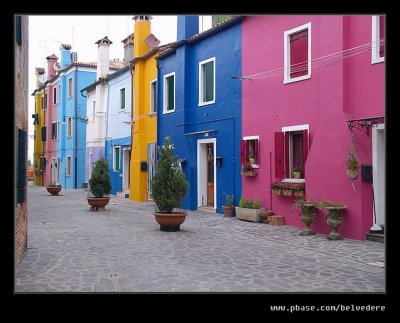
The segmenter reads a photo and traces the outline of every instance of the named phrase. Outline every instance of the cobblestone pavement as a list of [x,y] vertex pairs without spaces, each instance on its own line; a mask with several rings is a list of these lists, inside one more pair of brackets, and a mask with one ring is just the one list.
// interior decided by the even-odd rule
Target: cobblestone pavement
[[113,196],[105,212],[90,212],[83,190],[62,190],[59,196],[50,196],[44,188],[30,184],[28,199],[29,212],[28,251],[16,271],[14,292],[263,292],[385,292],[385,269],[367,264],[384,260],[384,245],[376,242],[351,240],[329,241],[325,235],[303,236],[297,235],[301,229],[289,226],[273,226],[262,223],[243,222],[234,218],[225,218],[220,215],[196,211],[190,212],[179,233],[161,232],[152,213],[154,209],[150,203],[136,203],[126,199]]

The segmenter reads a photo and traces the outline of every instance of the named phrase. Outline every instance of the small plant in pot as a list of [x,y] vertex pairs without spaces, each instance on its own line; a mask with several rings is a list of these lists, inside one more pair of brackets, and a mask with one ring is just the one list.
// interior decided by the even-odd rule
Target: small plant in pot
[[173,155],[174,146],[171,143],[171,139],[165,136],[164,143],[161,147],[158,147],[159,159],[157,163],[156,172],[151,183],[153,199],[157,207],[156,213],[154,213],[156,221],[160,224],[160,230],[162,231],[175,232],[180,230],[180,226],[184,221],[187,215],[187,212],[177,211],[173,211],[181,205],[181,199],[185,196],[189,189],[189,185],[184,175],[179,166],[179,161],[177,157]]
[[299,167],[293,167],[293,177],[296,179],[300,179],[301,177],[301,168]]
[[50,185],[46,187],[47,191],[53,196],[58,196],[58,194],[61,190],[61,188],[62,188],[60,184],[55,182],[56,181],[52,181]]
[[226,217],[233,217],[234,215],[234,195],[232,194],[228,194],[224,193],[225,197],[225,205],[223,205],[224,215]]
[[90,180],[89,179],[90,190],[94,197],[87,197],[88,204],[91,206],[90,210],[93,211],[105,210],[105,206],[109,203],[110,198],[108,195],[111,191],[111,182],[108,170],[108,162],[102,158],[97,161],[95,166],[92,172]]
[[301,211],[300,218],[303,223],[305,223],[306,227],[301,231],[299,235],[303,236],[314,235],[316,234],[310,226],[312,222],[313,223],[315,219],[315,212],[316,202],[299,198],[300,199],[296,199],[295,204],[294,202],[293,207],[300,210]]

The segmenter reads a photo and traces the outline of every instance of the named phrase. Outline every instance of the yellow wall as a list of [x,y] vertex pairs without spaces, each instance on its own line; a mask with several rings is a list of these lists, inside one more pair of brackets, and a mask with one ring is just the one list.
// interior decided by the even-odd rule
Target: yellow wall
[[43,174],[39,173],[40,167],[40,157],[43,153],[43,147],[44,145],[41,139],[41,129],[44,125],[44,118],[45,116],[44,111],[42,108],[42,99],[44,96],[44,92],[42,91],[35,95],[36,109],[35,113],[39,113],[39,123],[34,126],[34,130],[36,131],[36,136],[34,140],[34,182],[36,185],[43,186]]
[[[149,116],[150,110],[150,82],[157,78],[157,70],[155,57],[158,53],[158,51],[145,60],[139,60],[134,63],[133,83],[134,105],[134,116],[135,122],[132,128],[132,139],[130,170],[130,198],[135,201],[142,202],[147,200],[147,171],[140,171],[140,164],[142,161],[147,162],[147,144],[156,142],[157,138],[157,132],[156,115]],[[135,57],[139,57],[144,55],[151,50],[143,40],[150,32],[150,23],[145,21],[135,23],[134,49]]]

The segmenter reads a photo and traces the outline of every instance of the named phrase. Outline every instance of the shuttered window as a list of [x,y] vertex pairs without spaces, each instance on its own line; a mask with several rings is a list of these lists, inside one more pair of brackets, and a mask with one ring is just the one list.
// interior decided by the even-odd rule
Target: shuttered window
[[293,78],[309,74],[308,73],[308,29],[300,32],[290,35],[290,77]]
[[27,132],[18,128],[17,151],[17,183],[16,187],[17,191],[16,202],[18,203],[22,203],[26,200],[26,196],[25,192],[26,188],[26,152]]
[[172,74],[165,75],[164,78],[164,113],[174,112],[175,108],[175,73],[170,73]]
[[258,168],[260,163],[259,142],[259,137],[257,136],[250,136],[248,137],[243,137],[243,140],[241,140],[240,147],[240,161],[242,165],[246,162],[250,162],[253,168]]
[[67,176],[71,176],[71,156],[68,156],[67,159]]
[[67,122],[67,136],[70,137],[72,136],[72,118],[70,117],[68,117]]
[[215,102],[215,95],[214,91],[215,87],[215,57],[207,60],[200,62],[199,73],[200,77],[199,84],[199,105],[201,105]]
[[125,88],[121,88],[120,91],[120,110],[125,110]]
[[275,132],[275,178],[279,179],[288,178],[293,178],[293,168],[297,167],[301,169],[301,178],[304,178],[305,172],[305,165],[308,154],[308,130],[303,130],[297,131]]
[[113,148],[113,167],[114,171],[120,171],[120,147],[118,146]]
[[52,140],[56,140],[58,139],[57,136],[58,132],[57,134],[57,123],[55,122],[53,123],[52,124]]
[[156,170],[156,160],[157,148],[156,143],[149,143],[147,146],[147,156],[148,168],[148,172],[147,177],[148,175],[147,189],[149,193],[152,193],[151,186],[151,182],[155,174]]
[[156,113],[157,111],[156,112],[157,106],[156,108],[157,98],[157,81],[155,80],[151,82],[150,87],[150,113]]
[[46,129],[47,127],[45,126],[41,128],[41,138],[42,142],[46,142]]

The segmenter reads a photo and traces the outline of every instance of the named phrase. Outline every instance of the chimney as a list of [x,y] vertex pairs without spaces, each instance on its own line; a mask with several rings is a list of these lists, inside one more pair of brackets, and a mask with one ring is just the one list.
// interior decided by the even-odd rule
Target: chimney
[[178,16],[177,21],[177,41],[182,41],[180,40],[188,39],[194,35],[199,33],[199,17],[197,16]]
[[71,45],[66,44],[62,44],[60,49],[61,51],[61,68],[62,70],[66,68],[67,66],[71,64],[71,54],[70,49],[71,51]]
[[150,51],[150,47],[145,41],[146,37],[151,34],[151,26],[150,21],[152,17],[148,15],[140,15],[138,16],[134,16],[133,20],[135,21],[134,28],[134,58],[139,57],[144,55]]
[[45,79],[44,80],[45,69],[43,68],[35,68],[36,84],[36,88],[38,88],[44,83]]
[[57,61],[58,57],[56,55],[52,54],[51,56],[46,57],[47,61],[47,80],[49,80],[53,78],[56,74],[56,71],[54,66]]
[[121,41],[124,45],[124,56],[123,63],[124,61],[124,66],[126,66],[132,58],[133,57],[134,43],[134,32],[127,37]]
[[97,72],[97,79],[103,78],[107,76],[108,73],[109,75],[109,46],[112,44],[111,39],[110,41],[106,35],[103,39],[98,40],[95,44],[98,44],[98,51]]

